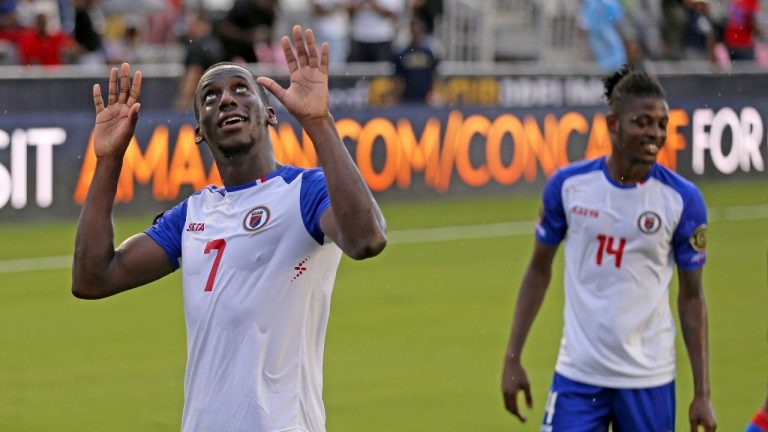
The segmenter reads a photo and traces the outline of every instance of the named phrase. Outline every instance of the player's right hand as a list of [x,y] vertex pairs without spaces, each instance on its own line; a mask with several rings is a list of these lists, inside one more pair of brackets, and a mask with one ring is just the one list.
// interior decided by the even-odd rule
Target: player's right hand
[[141,86],[141,72],[137,71],[134,76],[133,81],[130,80],[130,66],[123,62],[120,73],[120,88],[118,93],[118,68],[112,68],[109,77],[108,104],[105,108],[100,86],[96,83],[93,88],[94,103],[96,111],[96,118],[94,130],[94,148],[97,158],[110,157],[122,158],[133,136],[140,106],[138,102]]
[[532,410],[533,404],[529,382],[525,371],[520,362],[507,359],[505,361],[502,379],[502,389],[505,405],[507,410],[518,418],[521,422],[525,422],[527,418],[521,411],[517,400],[520,390],[524,393],[527,408]]

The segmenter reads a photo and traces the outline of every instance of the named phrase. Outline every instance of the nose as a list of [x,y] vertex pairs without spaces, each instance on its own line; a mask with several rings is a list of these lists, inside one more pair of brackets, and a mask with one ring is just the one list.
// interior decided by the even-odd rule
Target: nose
[[236,105],[237,103],[232,92],[226,89],[222,92],[222,94],[220,100],[219,107],[220,109],[230,105]]
[[667,133],[666,127],[656,124],[649,126],[648,133],[648,135],[653,138],[658,139],[663,139],[666,137]]

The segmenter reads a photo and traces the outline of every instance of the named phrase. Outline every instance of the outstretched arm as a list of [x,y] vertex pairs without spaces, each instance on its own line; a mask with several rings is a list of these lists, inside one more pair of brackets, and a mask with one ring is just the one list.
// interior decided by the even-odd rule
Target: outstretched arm
[[282,44],[290,73],[290,86],[285,89],[268,77],[259,77],[257,81],[271,91],[296,118],[314,143],[320,164],[324,170],[331,206],[321,217],[321,229],[352,259],[365,259],[379,254],[386,245],[386,228],[382,213],[340,138],[329,110],[328,97],[328,44],[324,43],[319,54],[312,31],[307,29],[303,36],[301,26],[294,26],[293,33],[296,55],[288,37],[282,37]]
[[694,398],[689,409],[689,420],[692,431],[697,431],[699,426],[703,427],[706,432],[714,432],[716,428],[716,420],[710,400],[710,389],[708,365],[708,332],[707,309],[702,286],[702,267],[694,270],[682,270],[678,271],[679,285],[678,306],[681,328],[692,369],[694,384]]
[[520,288],[513,320],[511,333],[505,355],[502,382],[502,388],[505,405],[508,411],[524,422],[526,418],[518,407],[517,398],[519,391],[524,392],[527,408],[532,408],[533,403],[528,378],[521,362],[521,356],[524,344],[530,329],[543,301],[551,276],[552,263],[557,250],[557,246],[548,246],[536,240],[533,254]]
[[118,69],[112,68],[109,80],[108,107],[104,106],[100,86],[94,85],[93,93],[97,116],[94,131],[94,147],[97,159],[96,169],[85,201],[83,205],[77,229],[72,270],[72,292],[76,297],[92,299],[106,297],[137,286],[148,283],[170,273],[171,267],[163,249],[145,234],[139,234],[128,239],[116,251],[113,244],[112,210],[124,154],[133,135],[140,106],[138,102],[141,84],[141,72],[136,72],[133,83],[129,82],[130,70],[128,64],[123,64],[121,70],[120,89],[118,94]]

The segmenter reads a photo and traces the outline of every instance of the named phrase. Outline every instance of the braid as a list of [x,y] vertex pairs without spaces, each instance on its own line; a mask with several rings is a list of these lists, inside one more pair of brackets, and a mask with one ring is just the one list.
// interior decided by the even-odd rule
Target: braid
[[609,106],[613,112],[618,112],[620,108],[627,99],[633,97],[652,97],[665,99],[666,95],[661,85],[656,78],[645,72],[636,69],[632,66],[624,65],[613,74],[604,78],[603,80],[605,91],[604,95],[608,102]]

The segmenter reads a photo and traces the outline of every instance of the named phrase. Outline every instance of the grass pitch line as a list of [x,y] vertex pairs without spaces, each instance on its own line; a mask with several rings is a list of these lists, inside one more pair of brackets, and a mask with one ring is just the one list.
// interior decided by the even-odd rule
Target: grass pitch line
[[388,242],[392,244],[403,244],[428,243],[446,241],[465,240],[522,235],[531,235],[534,231],[535,221],[518,221],[513,222],[486,224],[452,226],[446,227],[402,230],[392,231],[387,234]]
[[756,205],[752,206],[738,206],[722,208],[716,208],[709,210],[708,218],[710,222],[727,221],[736,221],[760,219],[768,218],[768,205]]
[[0,260],[0,274],[5,273],[17,273],[34,271],[58,269],[70,268],[73,258],[70,254],[65,256],[56,256],[33,258],[6,260]]
[[[512,222],[453,226],[433,228],[399,230],[388,232],[388,239],[390,244],[411,244],[504,237],[524,235],[533,235],[535,221],[516,221]],[[0,260],[0,274],[63,269],[70,268],[72,260],[71,255],[7,260]],[[730,221],[740,221],[762,219],[768,219],[768,205],[756,205],[752,206],[740,206],[709,209],[709,222]]]

